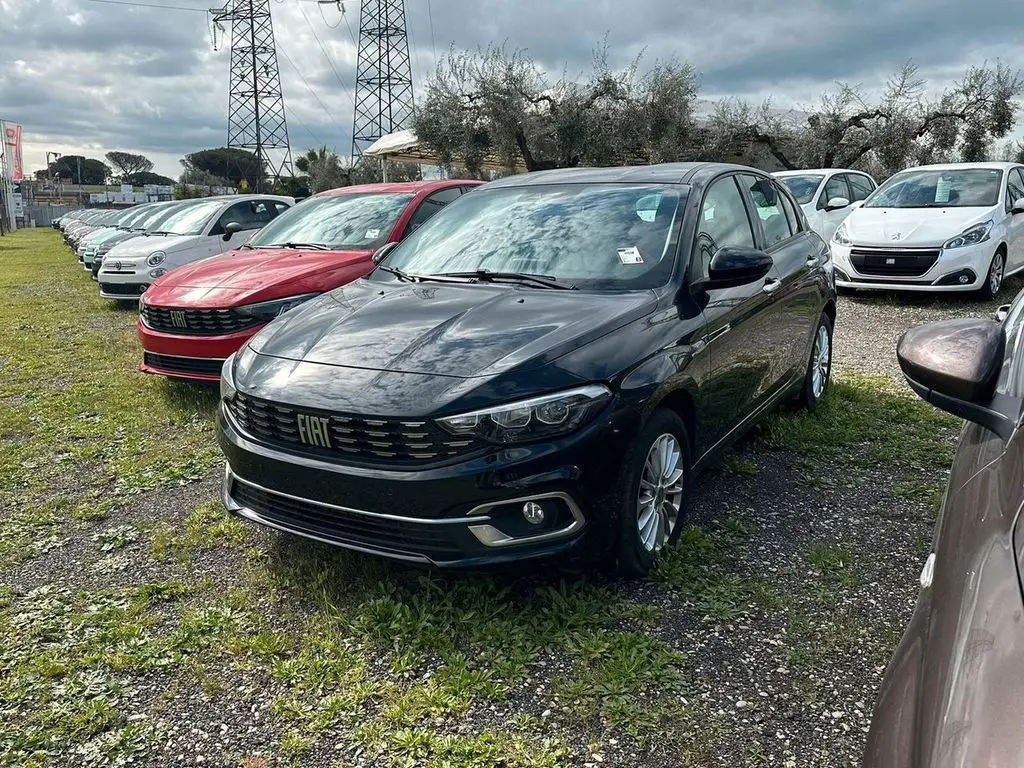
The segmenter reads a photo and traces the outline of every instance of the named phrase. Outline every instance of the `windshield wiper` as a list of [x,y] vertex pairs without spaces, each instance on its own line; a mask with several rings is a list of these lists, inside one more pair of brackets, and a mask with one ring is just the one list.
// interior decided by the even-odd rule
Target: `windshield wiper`
[[506,272],[497,272],[485,269],[479,269],[473,271],[450,273],[446,273],[440,276],[475,278],[481,281],[490,282],[508,281],[533,285],[550,289],[565,290],[576,290],[575,284],[558,283],[553,276],[544,276],[526,273]]
[[266,244],[251,247],[264,249],[271,248],[305,249],[320,250],[332,250],[329,246],[323,244],[317,243],[285,242],[286,243]]
[[177,234],[169,231],[153,231],[146,234],[153,235],[162,235],[167,236]]
[[424,279],[421,276],[409,274],[400,269],[383,265],[378,265],[377,268],[386,272],[394,275],[403,281],[410,282],[420,282]]

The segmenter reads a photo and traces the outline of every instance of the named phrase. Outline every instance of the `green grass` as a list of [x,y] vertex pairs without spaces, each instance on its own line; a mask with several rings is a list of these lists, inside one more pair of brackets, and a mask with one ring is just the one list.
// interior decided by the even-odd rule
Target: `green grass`
[[[686,530],[641,590],[537,567],[519,575],[420,572],[285,537],[265,538],[225,512],[195,480],[214,478],[219,458],[212,422],[216,393],[139,375],[133,311],[109,307],[52,232],[36,230],[0,239],[0,491],[0,724],[0,764],[35,766],[144,764],[168,733],[162,715],[183,697],[205,695],[218,703],[239,695],[238,678],[257,680],[272,702],[273,736],[233,762],[251,768],[303,764],[339,742],[360,748],[367,765],[454,768],[560,768],[594,761],[612,739],[633,741],[638,749],[670,750],[680,764],[709,764],[715,743],[743,739],[694,696],[699,678],[690,649],[676,645],[664,615],[668,610],[719,633],[738,620],[774,619],[793,634],[793,668],[822,664],[823,654],[848,652],[864,629],[858,617],[842,611],[825,625],[809,620],[805,606],[834,600],[859,579],[855,550],[842,542],[811,543],[801,564],[801,594],[787,594],[776,581],[736,566],[756,524],[737,515]],[[790,452],[806,481],[843,486],[881,466],[909,466],[897,489],[900,498],[931,500],[936,491],[928,479],[948,463],[956,423],[881,381],[844,376],[816,414],[779,414],[761,431],[762,447]],[[42,586],[22,583],[34,560],[54,565],[53,550],[77,546],[74,572]],[[758,466],[733,453],[722,463],[727,474],[753,477]],[[823,478],[819,463],[825,457],[849,459],[849,476]],[[126,514],[153,508],[153,517]]]

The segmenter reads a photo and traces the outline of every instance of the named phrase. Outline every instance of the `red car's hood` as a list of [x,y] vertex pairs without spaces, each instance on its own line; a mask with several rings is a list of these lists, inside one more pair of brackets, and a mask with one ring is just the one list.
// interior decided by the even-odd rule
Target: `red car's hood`
[[147,303],[159,306],[221,308],[334,289],[372,270],[372,251],[331,251],[276,249],[248,249],[232,251],[174,269],[153,283],[146,293]]

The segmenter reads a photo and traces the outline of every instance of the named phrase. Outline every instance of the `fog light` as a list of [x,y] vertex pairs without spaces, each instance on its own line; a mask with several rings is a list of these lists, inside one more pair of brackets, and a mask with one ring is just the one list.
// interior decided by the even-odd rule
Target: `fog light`
[[538,525],[544,522],[545,516],[543,508],[540,504],[531,501],[524,504],[522,510],[523,518],[529,523],[533,525]]
[[967,284],[969,281],[969,277],[965,274],[964,274],[959,277],[959,282],[962,284]]

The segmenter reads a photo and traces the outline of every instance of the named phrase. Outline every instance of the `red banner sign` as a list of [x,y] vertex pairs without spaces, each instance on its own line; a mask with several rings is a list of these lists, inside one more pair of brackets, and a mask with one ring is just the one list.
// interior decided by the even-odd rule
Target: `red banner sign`
[[23,180],[24,176],[22,154],[22,125],[10,123],[3,123],[4,156],[12,181],[19,182]]

